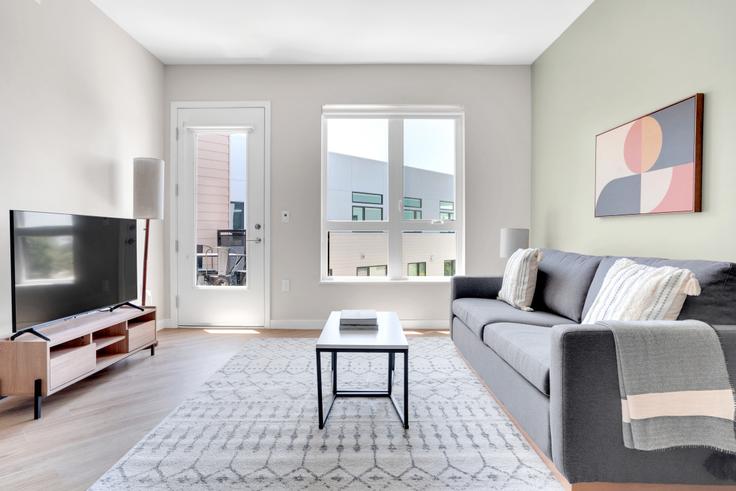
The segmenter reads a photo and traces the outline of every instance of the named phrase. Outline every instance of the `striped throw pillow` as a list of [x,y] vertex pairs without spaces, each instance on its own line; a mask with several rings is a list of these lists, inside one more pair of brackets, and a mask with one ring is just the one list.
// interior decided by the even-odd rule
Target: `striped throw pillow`
[[687,296],[698,296],[701,291],[698,280],[690,270],[668,266],[654,267],[643,265],[626,258],[616,260],[607,273],[600,290],[583,321],[584,325],[606,320],[677,320]]
[[518,249],[509,259],[506,265],[502,283],[502,287],[497,298],[516,308],[527,311],[531,311],[531,305],[535,290],[539,263],[542,258],[542,251],[536,248],[532,249]]

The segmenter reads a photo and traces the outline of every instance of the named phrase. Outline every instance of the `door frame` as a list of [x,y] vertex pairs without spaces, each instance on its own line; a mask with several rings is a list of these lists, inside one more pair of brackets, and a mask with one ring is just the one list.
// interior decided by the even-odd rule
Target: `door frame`
[[270,328],[271,320],[271,246],[271,112],[270,101],[171,101],[170,106],[169,137],[170,144],[169,151],[169,197],[168,204],[170,209],[167,231],[168,238],[165,242],[169,252],[169,280],[170,284],[169,301],[172,322],[179,328],[179,310],[177,305],[178,287],[178,249],[176,245],[178,238],[178,197],[179,163],[177,130],[179,109],[254,108],[263,108],[265,115],[264,125],[265,129],[264,142],[264,283],[264,328]]

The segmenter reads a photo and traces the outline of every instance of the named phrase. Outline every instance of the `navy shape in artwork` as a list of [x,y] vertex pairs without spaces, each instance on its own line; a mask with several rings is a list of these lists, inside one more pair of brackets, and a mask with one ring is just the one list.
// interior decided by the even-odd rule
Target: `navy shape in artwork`
[[641,204],[641,175],[637,174],[612,180],[605,186],[600,194],[596,204],[595,216],[599,217],[603,216],[624,215],[640,214]]
[[662,147],[658,158],[650,170],[661,169],[687,163],[693,162],[694,157],[695,133],[695,117],[696,107],[694,97],[655,112],[651,115],[659,124],[662,130]]

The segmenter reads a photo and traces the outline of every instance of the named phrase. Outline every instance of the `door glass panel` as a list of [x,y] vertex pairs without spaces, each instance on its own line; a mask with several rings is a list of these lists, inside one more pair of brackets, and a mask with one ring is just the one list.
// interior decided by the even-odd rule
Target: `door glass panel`
[[[455,180],[456,157],[455,152],[455,121],[451,119],[404,119],[404,181],[403,220],[454,220]],[[452,210],[448,210],[449,203],[453,204]]]
[[456,249],[456,237],[454,232],[447,232],[422,231],[418,232],[402,232],[402,242],[404,270],[409,277],[428,276],[453,276],[455,271]]
[[388,234],[384,232],[328,232],[328,275],[337,277],[344,276],[387,276],[388,256]]
[[327,119],[327,126],[327,221],[359,221],[376,220],[381,221],[387,218],[388,182],[388,119]]
[[200,286],[247,286],[246,234],[247,226],[247,196],[246,173],[247,138],[246,134],[203,133],[196,135],[196,198],[196,284]]

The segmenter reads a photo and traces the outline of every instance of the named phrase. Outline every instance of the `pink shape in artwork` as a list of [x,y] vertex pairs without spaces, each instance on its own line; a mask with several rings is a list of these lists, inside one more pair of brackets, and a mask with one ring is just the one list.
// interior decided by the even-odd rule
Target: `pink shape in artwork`
[[626,136],[624,144],[624,161],[630,170],[635,173],[641,173],[642,161],[642,120],[638,120],[633,123]]
[[652,210],[653,213],[684,211],[692,211],[694,207],[694,163],[689,163],[673,167],[672,179],[668,191],[657,207]]

